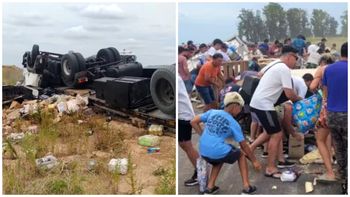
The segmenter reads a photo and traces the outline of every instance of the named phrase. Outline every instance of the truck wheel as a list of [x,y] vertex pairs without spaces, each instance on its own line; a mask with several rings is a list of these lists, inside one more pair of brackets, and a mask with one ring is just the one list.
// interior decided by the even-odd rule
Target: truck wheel
[[121,57],[117,49],[113,47],[111,47],[107,48],[111,51],[112,51],[114,57],[114,61],[120,61],[121,59]]
[[72,53],[76,56],[79,66],[79,71],[85,71],[86,69],[86,62],[83,56],[79,53]]
[[156,70],[152,76],[150,83],[150,90],[152,98],[156,106],[163,112],[167,114],[174,115],[175,115],[175,108],[176,104],[175,95],[175,79],[176,75],[175,70],[175,66],[169,66],[171,67],[161,68]]
[[30,61],[30,56],[31,52],[29,51],[28,51],[24,53],[23,57],[22,64],[24,67],[24,68],[28,67],[28,64],[29,66],[31,59]]
[[34,44],[32,48],[31,55],[30,54],[31,60],[32,61],[28,64],[30,68],[33,68],[34,66],[35,61],[37,56],[40,54],[39,51],[39,46],[35,44]]
[[74,81],[75,74],[78,72],[79,72],[79,64],[76,56],[72,53],[68,53],[63,56],[61,60],[61,78],[64,84],[69,87],[73,87],[77,85],[77,82]]
[[43,74],[43,70],[47,68],[47,59],[41,55],[37,55],[39,56],[36,56],[36,60],[35,60],[33,69],[36,74]]
[[107,48],[102,48],[104,49],[100,49],[97,54],[97,59],[101,59],[105,61],[104,63],[107,63],[114,62],[114,55],[112,51]]

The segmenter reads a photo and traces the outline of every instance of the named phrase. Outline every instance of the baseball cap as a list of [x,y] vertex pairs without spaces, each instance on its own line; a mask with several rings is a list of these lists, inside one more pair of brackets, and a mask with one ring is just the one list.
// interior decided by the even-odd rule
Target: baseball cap
[[244,101],[240,94],[236,92],[230,92],[226,94],[224,100],[224,106],[226,106],[232,103],[237,103],[242,106],[244,106]]

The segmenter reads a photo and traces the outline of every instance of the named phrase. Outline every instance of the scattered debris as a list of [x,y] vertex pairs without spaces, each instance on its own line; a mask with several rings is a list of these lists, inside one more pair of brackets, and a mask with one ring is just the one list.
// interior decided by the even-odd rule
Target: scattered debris
[[158,147],[151,147],[147,149],[147,153],[159,153],[160,152],[160,148]]
[[29,132],[33,134],[37,134],[39,130],[39,127],[36,125],[31,125],[33,126],[29,126],[27,129],[27,132]]
[[85,122],[82,120],[78,120],[78,124],[81,124]]
[[127,174],[128,168],[128,160],[125,158],[119,159],[120,158],[116,159],[111,159],[108,165],[108,171],[110,172],[114,172],[116,169],[120,174],[124,175]]
[[57,109],[59,113],[63,113],[67,111],[67,104],[64,102],[59,102],[57,105]]
[[159,125],[153,124],[149,127],[148,131],[150,135],[154,135],[161,136],[163,135],[163,127],[164,129],[163,125]]
[[8,137],[7,135],[7,139],[11,142],[17,142],[21,141],[24,137],[25,136],[23,132],[19,133],[11,133]]
[[277,186],[275,184],[273,187],[272,185],[272,190],[277,190]]
[[41,169],[48,169],[48,170],[53,168],[54,167],[58,165],[58,163],[57,158],[51,155],[48,155],[42,158],[38,159],[35,160],[36,164],[37,167]]
[[312,182],[305,182],[305,192],[308,193],[312,192],[314,190]]
[[93,135],[94,131],[91,129],[87,131],[86,130],[86,135],[89,136]]
[[19,102],[15,101],[13,101],[10,106],[9,109],[16,109],[21,108],[21,104]]
[[299,163],[306,164],[312,163],[321,158],[321,156],[318,150],[319,149],[316,149],[311,152],[305,155],[299,160],[301,162]]
[[152,146],[150,147],[158,146],[160,144],[160,140],[159,136],[149,135],[145,135],[138,138],[138,144],[144,146]]
[[7,120],[12,121],[17,120],[15,119],[20,118],[21,114],[20,113],[20,109],[17,109],[13,111],[7,115]]
[[95,160],[89,160],[88,163],[87,167],[88,171],[94,171],[97,165],[97,161]]
[[280,178],[282,182],[291,182],[295,181],[298,177],[296,173],[294,171],[286,170],[288,171],[284,171],[281,176]]
[[3,135],[5,135],[5,136],[9,134],[10,133],[12,133],[13,129],[11,126],[7,125],[3,127]]

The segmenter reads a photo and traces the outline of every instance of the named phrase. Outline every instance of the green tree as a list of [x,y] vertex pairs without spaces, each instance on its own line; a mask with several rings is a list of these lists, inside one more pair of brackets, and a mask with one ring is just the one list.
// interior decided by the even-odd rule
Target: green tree
[[341,28],[341,35],[343,36],[347,36],[348,34],[348,11],[346,10],[341,17],[341,23],[342,27]]
[[335,19],[334,17],[329,17],[328,20],[328,25],[327,23],[328,29],[328,31],[326,35],[329,36],[335,36],[337,35],[337,31],[338,23]]
[[313,32],[314,36],[321,37],[327,36],[326,35],[328,31],[328,26],[327,25],[329,22],[329,14],[324,11],[320,9],[314,9],[312,13],[311,23],[313,28]]
[[270,40],[281,39],[286,37],[287,29],[286,16],[285,12],[280,4],[276,3],[270,3],[262,9],[266,19],[265,24],[266,22],[266,28],[270,38]]
[[289,31],[291,37],[295,37],[300,34],[304,35],[305,36],[310,36],[311,32],[309,25],[309,24],[306,11],[298,8],[293,8],[291,9],[290,9],[286,12]]
[[250,10],[242,9],[240,15],[239,14],[240,21],[238,27],[239,36],[246,39],[247,41],[256,42],[260,41],[266,38],[267,35],[266,32],[264,24],[260,14],[260,13],[259,9],[254,16],[254,11]]

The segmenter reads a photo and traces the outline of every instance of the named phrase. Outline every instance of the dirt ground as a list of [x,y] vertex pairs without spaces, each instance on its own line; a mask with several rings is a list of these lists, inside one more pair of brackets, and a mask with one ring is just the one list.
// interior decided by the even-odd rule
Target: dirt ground
[[[35,121],[35,117],[19,118],[11,123],[7,120],[9,111],[5,109],[3,113],[3,142],[5,142],[8,135],[15,132],[24,132],[26,137],[18,143],[10,143],[17,155],[3,144],[3,168],[3,194],[152,194],[159,193],[159,189],[167,187],[163,184],[169,184],[169,180],[175,183],[175,175],[173,178],[169,175],[171,170],[175,171],[175,161],[176,157],[175,150],[175,137],[160,136],[160,153],[147,153],[147,148],[138,144],[138,137],[147,134],[146,129],[135,127],[127,123],[114,120],[110,121],[102,114],[82,115],[85,113],[70,115],[64,115],[58,123],[53,122],[54,117],[45,119],[41,116],[41,121]],[[60,165],[50,170],[38,170],[30,153],[31,148],[35,149],[35,159],[51,154],[58,159]],[[128,174],[124,175],[114,174],[108,171],[108,162],[113,158],[129,158]],[[39,132],[32,134],[26,131],[29,125],[38,124]],[[96,161],[97,165],[92,171],[88,171],[88,162],[92,160]],[[86,134],[91,129],[93,133]]]

